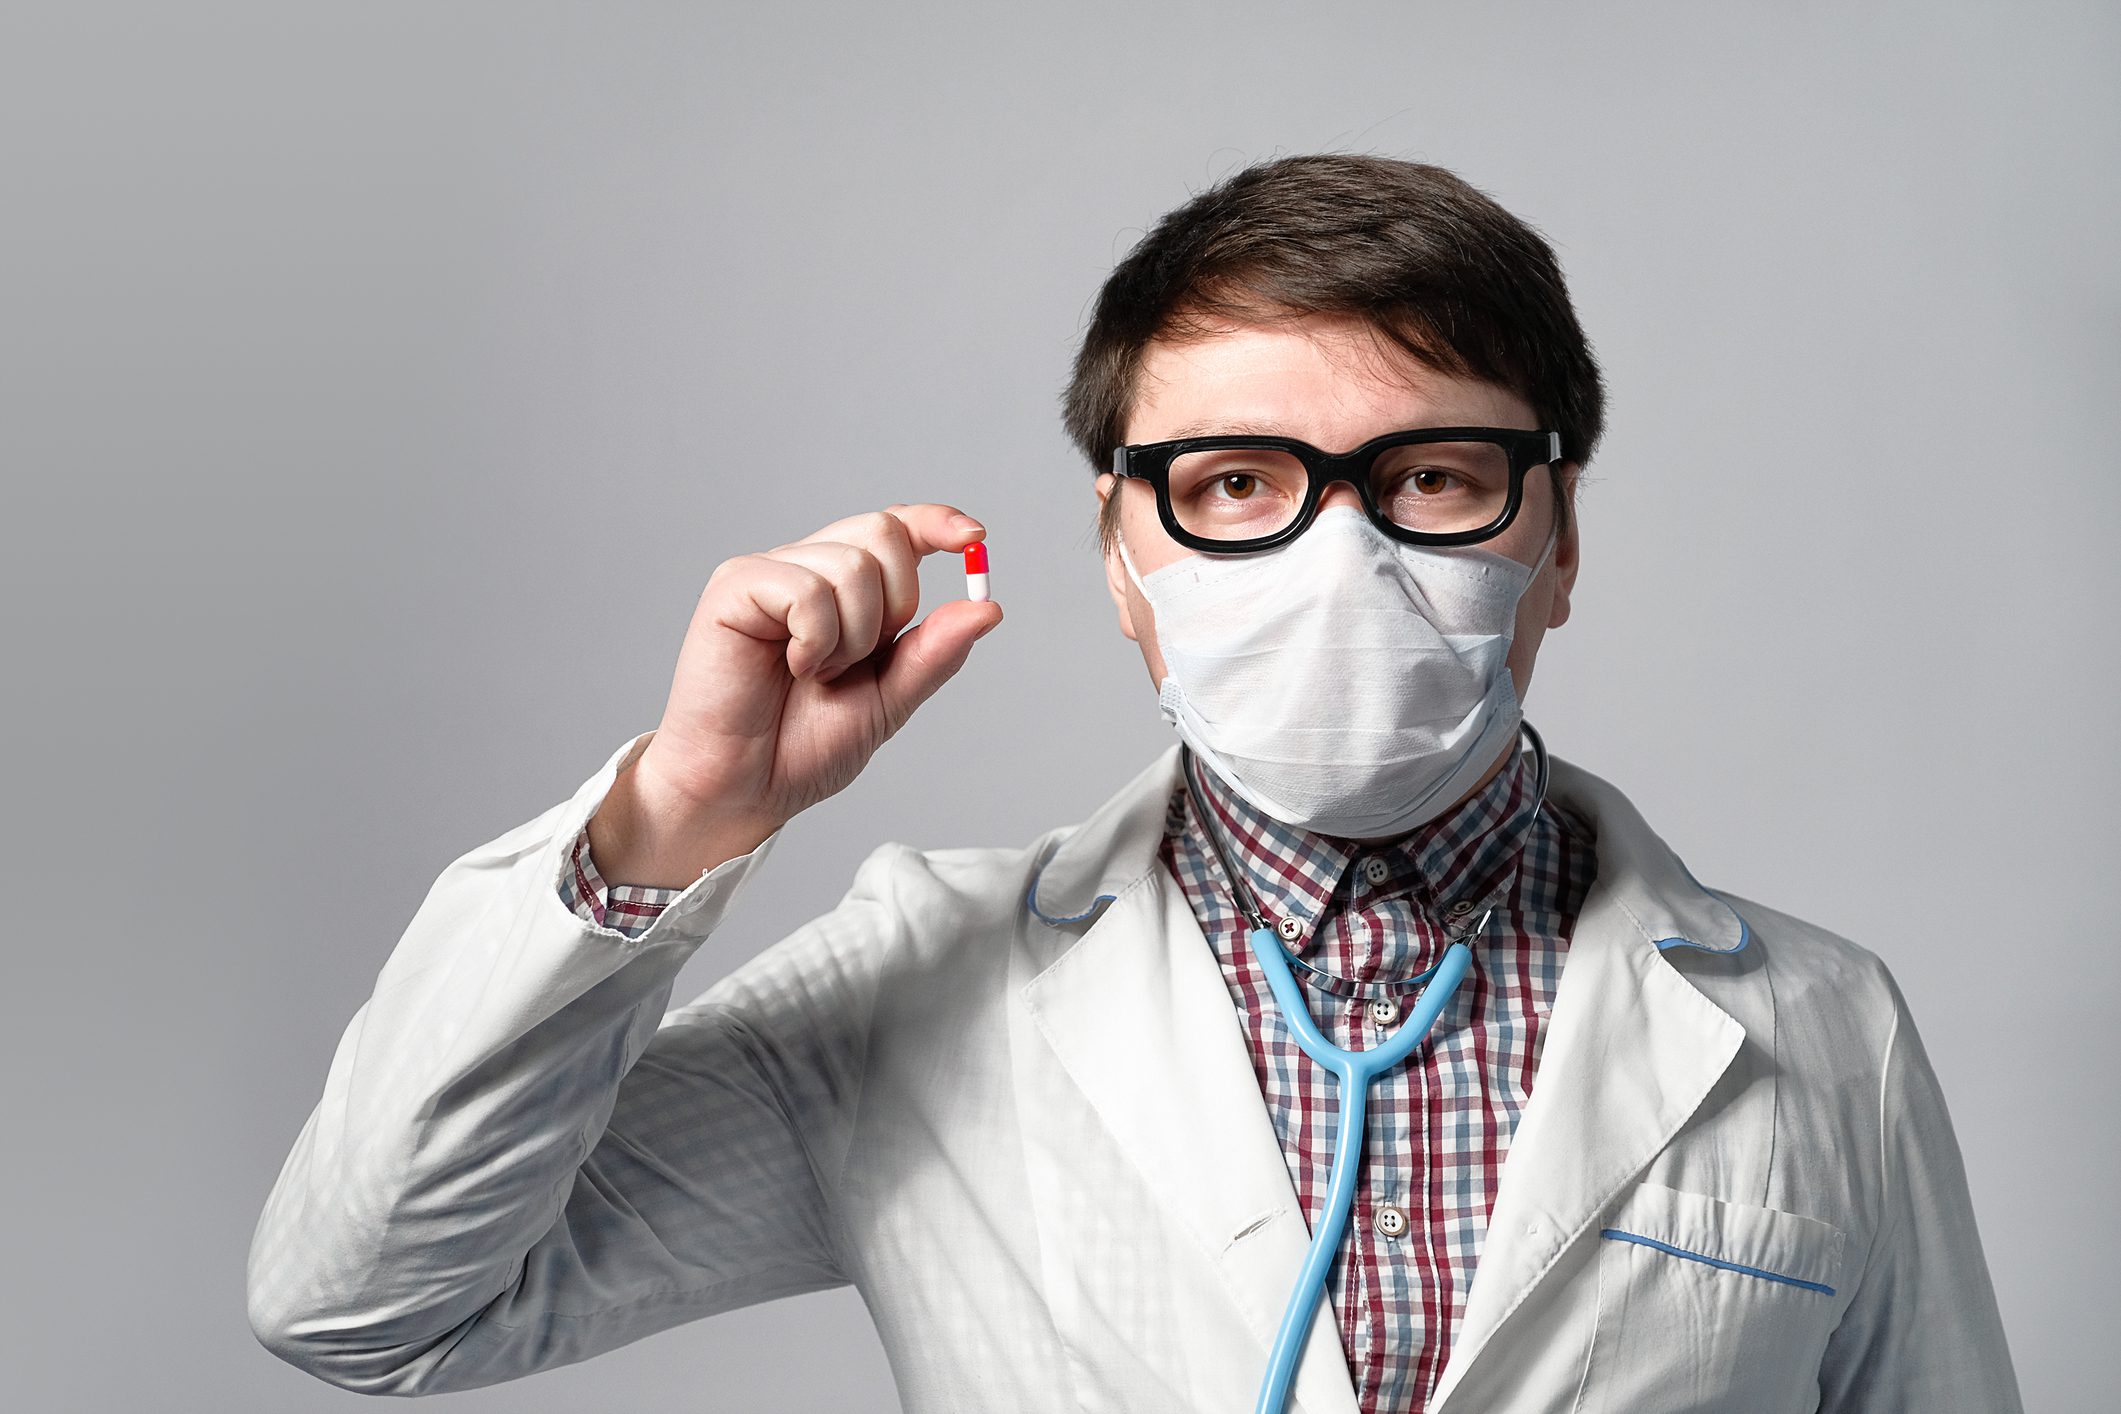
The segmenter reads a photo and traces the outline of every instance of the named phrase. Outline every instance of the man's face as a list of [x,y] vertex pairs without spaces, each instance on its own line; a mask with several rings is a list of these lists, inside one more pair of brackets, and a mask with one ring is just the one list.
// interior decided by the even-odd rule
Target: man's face
[[[1237,325],[1197,343],[1151,345],[1146,353],[1139,392],[1123,436],[1129,444],[1172,439],[1187,427],[1234,428],[1237,424],[1297,438],[1328,452],[1345,452],[1383,433],[1427,426],[1488,426],[1536,430],[1539,422],[1522,398],[1493,384],[1452,378],[1427,370],[1353,318],[1316,316],[1279,326]],[[1565,622],[1578,565],[1574,519],[1520,600],[1508,663],[1520,701],[1524,699],[1543,632]],[[1120,487],[1121,534],[1141,576],[1196,553],[1169,538],[1157,517],[1154,487],[1137,479],[1120,480],[1107,471],[1095,479],[1100,504]],[[1481,547],[1530,565],[1544,546],[1557,511],[1548,474],[1543,467],[1525,476],[1523,507],[1508,529]],[[1106,559],[1107,578],[1122,630],[1141,650],[1154,686],[1167,674],[1155,636],[1153,610],[1129,579],[1115,549]],[[1326,490],[1319,509],[1340,503],[1360,511],[1361,500],[1352,484],[1337,481]],[[1577,468],[1563,463],[1565,482],[1572,487]]]

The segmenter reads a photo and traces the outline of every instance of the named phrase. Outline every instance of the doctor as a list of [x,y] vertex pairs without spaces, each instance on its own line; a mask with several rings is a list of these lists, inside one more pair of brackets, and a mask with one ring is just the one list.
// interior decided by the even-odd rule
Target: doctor
[[[1309,155],[1256,164],[1167,215],[1106,281],[1065,401],[1068,431],[1093,465],[1109,591],[1178,739],[1089,818],[1019,847],[875,850],[840,903],[674,1011],[670,987],[794,815],[840,791],[1002,618],[997,604],[952,600],[918,617],[917,561],[985,534],[950,506],[895,504],[718,566],[699,599],[659,727],[621,744],[571,798],[452,862],[435,882],[349,1026],[259,1221],[249,1258],[249,1318],[275,1355],[348,1390],[417,1395],[518,1379],[729,1308],[850,1282],[864,1294],[908,1410],[1253,1410],[1316,1232],[1322,1287],[1291,1319],[1289,1408],[1311,1411],[2014,1411],[2019,1399],[1947,1111],[1903,998],[1877,956],[1796,918],[1699,883],[1615,787],[1549,753],[1520,711],[1542,634],[1566,622],[1580,546],[1570,499],[1602,429],[1601,381],[1548,245],[1526,225],[1443,169],[1368,156]],[[1321,1041],[1352,1051],[1417,1042],[1368,1088],[1336,1216],[1334,1158],[1347,1097],[1312,1059],[1272,981],[1285,968]],[[1457,947],[1469,959],[1455,987],[1437,969]]]

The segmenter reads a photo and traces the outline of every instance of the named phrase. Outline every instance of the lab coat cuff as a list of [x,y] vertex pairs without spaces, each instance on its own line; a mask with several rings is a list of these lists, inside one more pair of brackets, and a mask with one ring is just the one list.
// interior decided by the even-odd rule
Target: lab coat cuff
[[749,851],[707,869],[669,901],[647,927],[631,937],[617,929],[596,924],[567,907],[561,881],[573,874],[573,843],[610,792],[618,773],[636,761],[654,734],[653,730],[634,736],[614,750],[600,769],[585,781],[558,816],[556,829],[548,842],[540,875],[544,882],[545,904],[586,934],[638,949],[666,942],[699,943],[717,926],[743,885],[770,854],[785,825]]

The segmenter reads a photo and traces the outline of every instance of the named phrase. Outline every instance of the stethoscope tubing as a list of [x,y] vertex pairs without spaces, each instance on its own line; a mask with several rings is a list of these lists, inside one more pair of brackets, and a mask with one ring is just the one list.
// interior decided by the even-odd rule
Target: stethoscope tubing
[[1387,1041],[1368,1050],[1353,1053],[1324,1038],[1304,1002],[1275,932],[1256,927],[1247,933],[1249,946],[1301,1048],[1336,1080],[1338,1119],[1328,1191],[1319,1226],[1314,1233],[1274,1342],[1256,1408],[1259,1414],[1279,1414],[1284,1409],[1302,1351],[1351,1210],[1363,1142],[1370,1081],[1402,1062],[1427,1036],[1470,968],[1471,951],[1463,941],[1451,942],[1409,1016]]
[[[1335,1079],[1337,1117],[1335,1143],[1326,1201],[1272,1347],[1254,1414],[1283,1414],[1304,1346],[1350,1213],[1363,1144],[1369,1086],[1376,1077],[1390,1071],[1424,1043],[1471,967],[1471,951],[1465,940],[1483,931],[1493,910],[1484,910],[1474,926],[1456,932],[1402,1025],[1389,1039],[1365,1051],[1350,1051],[1328,1040],[1317,1026],[1278,937],[1227,854],[1192,779],[1189,753],[1181,763],[1186,785],[1240,913],[1249,921],[1247,944],[1300,1048]],[[1545,800],[1548,782],[1548,758],[1542,739],[1529,723],[1521,722],[1521,730],[1533,743],[1538,769],[1534,815]]]

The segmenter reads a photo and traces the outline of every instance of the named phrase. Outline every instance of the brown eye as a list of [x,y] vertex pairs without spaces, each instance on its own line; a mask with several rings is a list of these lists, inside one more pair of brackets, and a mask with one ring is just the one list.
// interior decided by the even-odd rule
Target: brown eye
[[1449,479],[1448,474],[1435,468],[1423,468],[1414,472],[1408,479],[1416,490],[1424,494],[1435,494],[1444,490]]
[[1224,476],[1221,481],[1227,490],[1234,483],[1244,483],[1243,489],[1238,490],[1232,495],[1232,499],[1247,499],[1256,488],[1256,478],[1249,474],[1237,473]]

